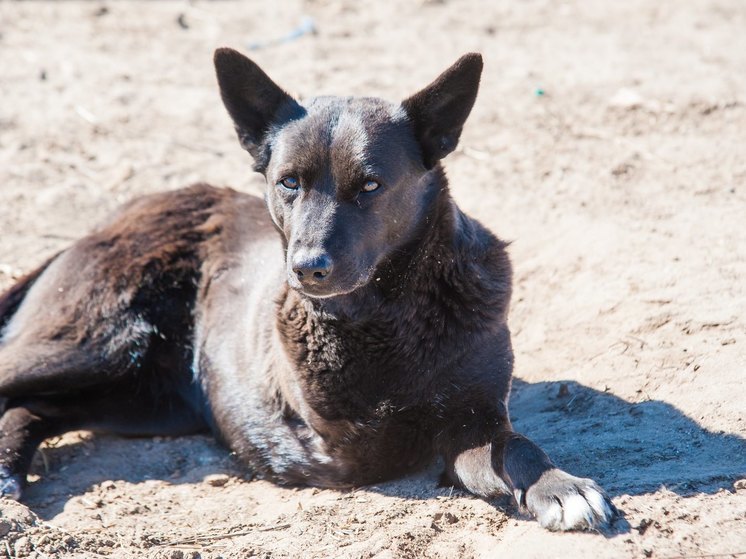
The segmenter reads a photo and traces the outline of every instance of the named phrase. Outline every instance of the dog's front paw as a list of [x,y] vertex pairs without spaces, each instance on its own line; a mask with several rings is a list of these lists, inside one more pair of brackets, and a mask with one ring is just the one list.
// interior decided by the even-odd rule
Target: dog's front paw
[[9,498],[15,500],[19,500],[22,493],[22,481],[20,476],[11,474],[9,470],[6,467],[0,466],[0,498]]
[[543,527],[553,531],[562,530],[591,530],[605,527],[614,519],[618,512],[604,491],[592,480],[573,476],[559,469],[554,468],[547,471],[525,493],[525,505]]

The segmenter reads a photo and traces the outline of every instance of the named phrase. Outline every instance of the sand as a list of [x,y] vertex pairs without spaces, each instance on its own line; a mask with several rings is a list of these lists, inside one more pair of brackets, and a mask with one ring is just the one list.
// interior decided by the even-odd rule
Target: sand
[[[0,502],[0,557],[326,558],[493,557],[730,557],[746,553],[746,98],[746,8],[740,0],[588,2],[510,1],[288,2],[0,2],[0,289],[93,227],[121,202],[142,194],[204,181],[259,193],[264,185],[239,147],[217,93],[210,57],[215,46],[263,47],[249,53],[283,86],[296,95],[351,94],[401,99],[421,88],[465,51],[480,51],[486,60],[482,88],[458,151],[445,159],[454,195],[461,207],[508,241],[515,268],[515,294],[510,317],[516,353],[515,383],[511,409],[516,428],[539,442],[562,468],[600,481],[626,517],[606,534],[547,533],[505,500],[486,502],[437,484],[438,465],[412,478],[348,492],[281,488],[255,480],[209,437],[134,440],[76,432],[44,444],[22,503]],[[306,18],[311,18],[316,32],[282,42]]]

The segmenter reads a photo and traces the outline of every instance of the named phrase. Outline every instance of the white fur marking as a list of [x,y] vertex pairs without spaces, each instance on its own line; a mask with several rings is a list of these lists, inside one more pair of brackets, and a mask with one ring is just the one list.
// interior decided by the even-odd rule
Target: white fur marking
[[580,529],[594,525],[592,511],[590,505],[582,495],[576,494],[572,494],[563,499],[563,518],[562,529],[568,530],[573,529]]
[[340,114],[339,119],[333,129],[332,149],[338,142],[342,142],[346,148],[351,150],[347,155],[355,159],[361,164],[365,164],[365,158],[369,144],[369,137],[365,125],[360,116],[349,111],[345,111]]
[[[466,451],[460,454],[456,459],[454,463],[454,469],[457,476],[463,485],[470,491],[481,496],[492,496],[498,494],[509,494],[510,490],[506,484],[495,472],[489,459],[490,453],[481,449],[475,449],[470,451]],[[474,463],[478,461],[478,465]]]
[[611,518],[612,514],[611,508],[602,494],[594,489],[588,489],[584,494],[586,500],[599,519],[604,522]]
[[563,525],[562,526],[563,511],[561,506],[558,502],[553,502],[540,512],[537,520],[539,521],[540,525],[547,529],[555,531],[562,529]]

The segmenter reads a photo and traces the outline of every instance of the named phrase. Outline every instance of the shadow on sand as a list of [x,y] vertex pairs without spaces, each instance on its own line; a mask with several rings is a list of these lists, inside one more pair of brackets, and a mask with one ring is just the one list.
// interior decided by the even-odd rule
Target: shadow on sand
[[[654,492],[662,486],[683,496],[697,492],[715,493],[719,488],[732,488],[734,480],[746,476],[746,440],[736,435],[710,432],[669,404],[659,401],[631,404],[613,395],[597,391],[572,381],[528,383],[514,378],[511,408],[515,428],[539,444],[559,466],[573,474],[597,480],[612,497],[625,494],[636,495]],[[173,484],[199,483],[205,476],[214,473],[225,473],[239,477],[246,472],[211,438],[204,436],[175,439],[126,439],[110,436],[97,436],[80,442],[44,450],[44,460],[37,456],[34,470],[41,478],[30,485],[23,500],[42,518],[48,519],[60,513],[70,496],[84,494],[89,488],[106,480],[123,480],[133,484],[153,479]],[[450,494],[452,489],[439,487],[437,482],[442,466],[435,465],[421,474],[365,488],[377,493],[412,499],[429,499]],[[494,503],[514,515],[515,508],[503,499]],[[619,525],[617,532],[627,530]]]
[[656,491],[662,486],[683,496],[697,492],[713,493],[722,488],[732,488],[734,480],[746,476],[746,439],[733,434],[712,432],[704,429],[669,403],[655,400],[631,404],[609,393],[601,392],[571,381],[528,383],[514,378],[510,410],[515,429],[532,439],[546,451],[556,464],[572,474],[597,480],[611,496],[644,494]]

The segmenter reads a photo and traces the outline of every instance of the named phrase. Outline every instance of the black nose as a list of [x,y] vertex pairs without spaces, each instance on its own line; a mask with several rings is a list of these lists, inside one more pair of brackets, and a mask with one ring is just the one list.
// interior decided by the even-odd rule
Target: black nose
[[329,256],[325,254],[313,255],[307,255],[299,254],[294,259],[293,268],[292,268],[298,279],[303,284],[310,284],[322,282],[327,278],[332,268],[332,262]]

